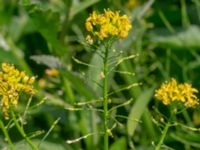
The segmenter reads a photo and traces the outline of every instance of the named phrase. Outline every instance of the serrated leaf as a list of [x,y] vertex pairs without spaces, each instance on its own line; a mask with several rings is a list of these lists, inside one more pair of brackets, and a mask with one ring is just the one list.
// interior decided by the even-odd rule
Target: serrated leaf
[[165,36],[167,35],[159,36],[155,36],[151,38],[151,41],[154,43],[163,47],[178,49],[199,49],[200,47],[200,28],[197,26],[193,26],[195,25],[191,26],[187,29],[177,33],[173,35],[171,35]]
[[34,22],[34,23],[38,30],[42,32],[43,34],[48,35],[57,35],[57,33],[60,27],[60,17],[58,12],[53,12],[53,11],[49,9],[45,10],[40,9],[36,7],[34,7],[34,9],[29,12],[30,15]]
[[60,67],[62,63],[60,62],[59,58],[56,57],[51,55],[34,55],[29,58],[33,60],[36,62],[36,63],[45,65],[49,67],[50,68],[58,68]]
[[128,135],[131,136],[133,135],[136,128],[138,124],[138,119],[139,121],[141,117],[147,107],[148,104],[151,99],[152,96],[154,92],[154,88],[150,88],[152,89],[149,89],[142,93],[137,99],[135,103],[131,109],[131,111],[128,117],[127,123],[127,127]]
[[64,52],[66,52],[67,49],[61,44],[57,37],[59,31],[61,26],[60,16],[59,13],[50,9],[44,9],[40,8],[38,4],[31,4],[29,5],[25,5],[25,7],[29,14],[30,18],[35,26],[36,30],[41,33],[41,34],[46,40],[50,46],[50,49],[57,55],[62,56]]

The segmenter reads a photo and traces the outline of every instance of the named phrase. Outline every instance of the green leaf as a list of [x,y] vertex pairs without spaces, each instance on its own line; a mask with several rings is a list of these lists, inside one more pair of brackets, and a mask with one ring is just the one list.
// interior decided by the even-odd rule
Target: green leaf
[[18,48],[14,41],[9,37],[6,37],[2,35],[4,34],[0,34],[0,62],[14,63],[16,65],[25,71],[29,74],[33,74],[32,73],[28,65],[24,59],[24,57],[23,53],[20,48]]
[[0,47],[0,63],[4,62],[11,63],[18,65],[19,65],[19,63],[15,57],[12,52],[8,51],[9,52],[2,50]]
[[[40,147],[40,150],[66,150],[66,147],[62,146],[62,144],[53,143],[51,142],[46,141],[42,143]],[[21,142],[23,141],[16,143],[15,146],[15,150],[32,150],[30,146],[25,142]],[[39,143],[39,140],[33,140],[36,145]],[[69,145],[67,149],[71,150],[71,147],[70,149]]]
[[[181,133],[175,132],[174,134],[174,132],[170,134],[170,138],[171,137],[177,141],[179,141],[179,142],[184,144],[185,145],[189,145],[193,147],[195,147],[199,149],[200,148],[199,139],[199,134],[190,133],[188,134],[187,132],[187,136],[184,135],[186,135],[185,133]],[[193,139],[196,138],[196,140]]]
[[69,16],[71,20],[76,14],[77,14],[87,8],[91,6],[100,1],[101,0],[86,0],[82,2],[81,2],[78,4],[72,5],[70,15]]
[[51,55],[34,55],[29,58],[31,59],[38,63],[38,64],[42,64],[48,66],[50,68],[60,68],[62,63],[60,62],[59,58],[56,57]]
[[27,23],[28,19],[25,15],[21,15],[21,16],[13,18],[8,26],[8,34],[13,41],[17,43],[16,41],[20,40],[20,38],[25,34],[23,33],[27,30],[25,30],[27,26]]
[[132,108],[130,113],[128,117],[127,128],[129,137],[133,135],[136,128],[138,124],[138,119],[139,121],[141,117],[147,107],[148,104],[151,99],[152,96],[154,92],[154,88],[150,88],[152,89],[149,89],[142,93],[138,98]]
[[11,62],[15,64],[17,64],[17,61],[14,60],[16,60],[13,54],[9,51],[4,51],[4,50],[0,48],[0,62]]
[[82,78],[76,74],[68,71],[66,70],[65,70],[62,72],[71,83],[73,83],[73,85],[72,85],[78,93],[86,98],[86,102],[87,101],[94,99],[95,99],[96,96],[91,88],[85,83],[83,78]]
[[123,138],[118,139],[111,145],[110,150],[126,150],[127,149],[126,146],[126,140],[123,136]]
[[102,58],[97,54],[94,54],[91,61],[90,65],[92,66],[96,66],[94,67],[89,67],[87,73],[86,73],[88,80],[88,85],[91,87],[93,87],[93,90],[98,94],[96,95],[101,96],[102,92],[102,90],[99,84],[101,84],[102,79],[101,78],[100,76],[102,71],[101,66],[103,66]]
[[200,28],[197,26],[193,26],[195,25],[191,26],[187,29],[183,31],[177,33],[173,35],[167,35],[169,36],[164,35],[160,36],[156,36],[152,37],[151,41],[156,44],[163,47],[178,49],[199,49],[200,47]]
[[[62,71],[61,69],[61,74],[65,76],[72,84],[73,82],[73,86],[77,92],[84,96],[87,100],[90,100],[94,98],[95,96],[91,91],[91,89],[86,84],[82,78],[78,76],[78,74],[73,73],[65,69]],[[31,59],[35,61],[39,64],[42,64],[47,66],[51,68],[61,68],[62,66],[62,64],[58,58],[50,55],[34,55],[36,56],[31,56]]]
[[40,32],[41,34],[46,40],[47,41],[50,48],[56,55],[63,56],[63,53],[66,52],[67,49],[61,44],[57,37],[59,31],[61,26],[60,16],[59,13],[50,9],[44,9],[40,8],[38,4],[32,4],[28,5],[25,5],[25,7],[29,14],[30,18],[34,25],[36,29],[36,31]]

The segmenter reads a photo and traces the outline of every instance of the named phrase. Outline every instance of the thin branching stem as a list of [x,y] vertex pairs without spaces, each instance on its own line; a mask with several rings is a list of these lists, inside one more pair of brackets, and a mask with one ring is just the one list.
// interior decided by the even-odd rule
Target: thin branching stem
[[44,136],[38,145],[38,149],[42,143],[47,137],[53,129],[57,124],[61,118],[60,117],[58,118],[54,121],[52,125],[48,131]]
[[32,100],[32,95],[29,99],[24,112],[23,117],[23,121],[24,121],[28,111],[30,105]]
[[125,106],[130,104],[133,100],[133,98],[131,98],[131,99],[123,103],[113,107],[112,108],[108,110],[108,112],[112,112],[112,111],[117,109],[117,108]]
[[90,100],[92,101],[81,102],[75,103],[75,105],[80,106],[86,105],[94,103],[99,103],[103,101],[104,100],[101,99],[97,100]]
[[142,85],[142,83],[133,83],[133,84],[126,86],[115,91],[108,93],[108,96],[112,95],[119,92],[130,89],[130,88]]
[[16,118],[16,117],[13,111],[11,111],[11,114],[14,122],[17,128],[20,133],[30,146],[31,146],[32,150],[39,150],[33,143],[26,134],[23,129],[20,125],[17,119]]
[[72,57],[73,60],[78,64],[79,64],[90,67],[94,68],[98,68],[96,66],[92,65],[91,65],[80,60],[74,57]]
[[10,149],[10,150],[14,150],[14,147],[9,135],[7,131],[5,126],[4,125],[4,124],[0,118],[0,127],[9,145]]
[[101,109],[89,108],[81,108],[69,107],[65,107],[66,110],[71,111],[87,111],[85,110],[90,111],[94,111],[102,113],[105,112]]
[[133,59],[134,58],[140,55],[138,54],[135,54],[125,57],[122,58],[117,61],[114,66],[110,69],[108,73],[112,72],[118,65],[127,60]]
[[156,145],[155,150],[160,150],[160,148],[162,145],[167,134],[169,128],[171,124],[171,121],[172,115],[171,115],[168,121],[165,126],[160,139],[158,144]]

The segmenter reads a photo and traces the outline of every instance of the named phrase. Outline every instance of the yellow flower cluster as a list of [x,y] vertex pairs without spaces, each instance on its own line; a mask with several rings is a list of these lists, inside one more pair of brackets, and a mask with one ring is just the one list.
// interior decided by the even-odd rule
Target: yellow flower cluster
[[114,12],[108,9],[106,10],[105,8],[104,13],[100,14],[97,14],[94,10],[86,20],[85,24],[86,30],[90,32],[91,34],[86,37],[86,39],[91,45],[93,42],[93,37],[97,36],[100,40],[104,40],[104,39],[109,37],[110,36],[115,36],[120,38],[124,38],[128,36],[128,33],[129,31],[132,27],[131,23],[129,19],[126,15],[120,16],[119,12],[118,11]]
[[156,90],[156,92],[155,97],[159,100],[160,100],[166,105],[167,105],[173,102],[173,101],[177,101],[182,103],[187,107],[193,107],[199,104],[199,100],[195,94],[198,93],[198,90],[192,87],[191,84],[186,83],[182,84],[178,84],[176,80],[172,78],[170,82],[164,83],[161,85],[160,89]]
[[1,100],[2,110],[4,114],[5,119],[9,119],[9,116],[8,111],[11,105],[12,105],[16,106],[18,103],[20,91],[21,93],[22,91],[28,93],[32,95],[35,94],[36,90],[33,88],[32,84],[34,83],[35,79],[35,77],[31,77],[27,76],[25,72],[21,71],[21,72],[14,67],[14,65],[5,63],[3,63],[2,66],[2,71],[0,71],[0,92]]

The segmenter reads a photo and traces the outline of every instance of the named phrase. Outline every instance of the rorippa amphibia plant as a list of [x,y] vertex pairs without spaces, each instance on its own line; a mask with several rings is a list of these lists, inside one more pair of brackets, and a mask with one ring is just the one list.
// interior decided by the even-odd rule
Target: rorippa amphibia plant
[[6,128],[3,122],[3,118],[6,120],[10,120],[10,118],[11,118],[19,132],[25,140],[26,140],[33,150],[38,150],[38,149],[32,142],[26,134],[22,126],[17,118],[14,110],[17,106],[19,102],[21,93],[26,93],[30,95],[31,95],[30,100],[34,94],[35,94],[37,90],[33,87],[33,83],[35,82],[35,78],[34,76],[30,77],[23,71],[18,71],[13,64],[3,63],[2,64],[0,74],[0,86],[1,108],[2,116],[3,116],[0,120],[0,127],[2,130],[7,140],[11,150],[14,150],[14,147],[12,143]]
[[[95,52],[99,54],[103,60],[102,73],[103,86],[102,87],[103,93],[102,97],[103,101],[104,130],[103,135],[104,133],[104,150],[108,150],[109,148],[109,136],[110,130],[109,119],[109,113],[108,102],[109,96],[108,92],[109,92],[108,86],[109,74],[112,69],[109,66],[110,62],[109,61],[113,51],[112,48],[113,43],[119,40],[127,37],[129,31],[132,27],[131,22],[128,16],[126,15],[120,15],[120,14],[119,10],[114,12],[109,9],[105,9],[103,13],[100,13],[100,14],[95,11],[94,10],[86,20],[85,25],[86,29],[89,33],[86,38],[87,43],[93,48]],[[117,63],[115,64],[118,64],[122,61],[116,61]],[[132,58],[134,57],[129,57]]]
[[161,146],[162,145],[167,134],[167,132],[173,121],[174,116],[179,112],[180,112],[186,108],[195,108],[198,104],[199,106],[199,100],[196,95],[198,92],[199,91],[195,88],[193,88],[191,84],[186,83],[178,84],[176,80],[173,78],[172,77],[171,81],[164,83],[161,86],[155,93],[155,98],[160,101],[165,105],[169,105],[170,109],[170,115],[168,120],[164,128],[160,139],[158,143],[155,147],[155,150],[160,150]]

